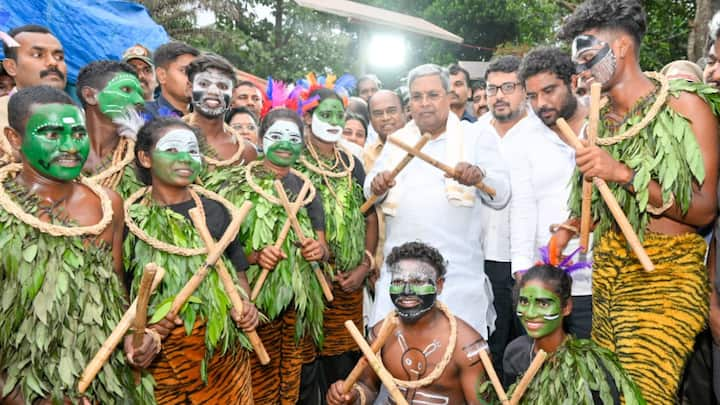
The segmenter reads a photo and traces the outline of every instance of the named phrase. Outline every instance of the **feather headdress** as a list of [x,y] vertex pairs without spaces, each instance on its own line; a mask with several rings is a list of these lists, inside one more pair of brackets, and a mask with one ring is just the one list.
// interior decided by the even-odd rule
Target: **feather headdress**
[[355,77],[347,73],[338,78],[336,75],[330,74],[326,76],[321,76],[317,77],[313,71],[307,74],[305,79],[299,79],[296,86],[304,88],[301,94],[303,102],[303,113],[317,106],[319,102],[319,97],[310,97],[311,94],[318,89],[325,88],[332,90],[342,99],[344,105],[347,107],[350,92],[355,88],[356,82]]
[[265,93],[265,97],[267,101],[263,104],[263,108],[261,114],[261,119],[272,109],[280,107],[284,107],[296,111],[301,117],[303,113],[302,107],[303,103],[301,99],[300,95],[303,90],[302,86],[293,85],[289,85],[282,81],[274,80],[270,75],[267,81],[267,85]]
[[[550,265],[570,274],[578,270],[591,267],[592,263],[589,261],[579,261],[575,263],[572,262],[573,257],[578,254],[582,247],[579,247],[570,254],[561,260],[561,253],[554,235],[550,240],[549,244],[540,248],[539,251],[541,260],[539,260],[535,265]],[[525,273],[528,269],[518,271],[521,273]]]

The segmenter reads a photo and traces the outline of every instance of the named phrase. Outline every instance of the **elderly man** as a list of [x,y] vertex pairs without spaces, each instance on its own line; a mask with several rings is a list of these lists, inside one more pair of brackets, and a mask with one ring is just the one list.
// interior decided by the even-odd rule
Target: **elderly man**
[[[387,226],[386,251],[411,240],[420,240],[436,247],[443,252],[449,263],[444,291],[440,297],[458,317],[464,320],[486,339],[493,328],[495,314],[492,304],[492,290],[481,266],[484,260],[481,242],[481,210],[483,204],[498,209],[506,205],[510,197],[509,171],[500,159],[496,144],[468,132],[468,126],[461,125],[456,115],[450,113],[449,76],[446,70],[436,65],[429,64],[416,67],[409,73],[410,105],[414,119],[392,136],[409,145],[417,143],[423,133],[430,133],[432,137],[422,151],[454,168],[453,176],[448,175],[416,157],[395,179],[390,179],[390,172],[406,154],[403,150],[391,144],[386,145],[367,178],[365,184],[365,195],[379,195]],[[375,324],[394,307],[387,294],[379,294],[370,323]],[[391,276],[384,265],[375,291],[388,291]],[[494,197],[471,186],[481,180],[497,191]]]
[[154,101],[154,93],[157,86],[157,83],[155,75],[155,67],[152,61],[152,54],[147,48],[140,44],[136,44],[126,50],[123,54],[122,61],[128,63],[135,69],[142,88],[145,101]]
[[382,86],[382,84],[376,75],[372,74],[366,74],[357,79],[357,95],[361,98],[368,102],[371,97],[376,93],[377,93]]

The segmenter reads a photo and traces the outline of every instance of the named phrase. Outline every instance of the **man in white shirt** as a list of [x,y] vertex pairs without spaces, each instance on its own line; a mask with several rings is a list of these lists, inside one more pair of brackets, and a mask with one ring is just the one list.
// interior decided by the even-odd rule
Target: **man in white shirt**
[[[501,154],[511,169],[512,197],[508,206],[504,210],[487,212],[487,237],[484,241],[486,253],[485,270],[492,283],[495,296],[494,306],[497,312],[496,331],[488,340],[497,371],[502,371],[501,361],[505,346],[515,337],[516,320],[512,297],[513,275],[532,266],[538,257],[538,248],[546,244],[549,237],[549,225],[548,218],[567,215],[565,189],[574,168],[574,156],[571,149],[563,143],[527,108],[525,91],[517,73],[521,60],[514,56],[504,56],[492,62],[486,72],[486,92],[491,115],[490,120],[479,120],[480,136],[494,138],[498,143]],[[558,218],[553,222],[563,222]]]
[[[575,72],[575,67],[569,55],[557,48],[536,48],[526,55],[520,67],[520,78],[524,83],[530,104],[536,115],[554,132],[558,139],[567,144],[563,135],[556,125],[557,118],[564,118],[576,134],[584,133],[585,121],[588,114],[588,108],[578,101],[572,89],[572,76]],[[572,288],[573,308],[571,315],[565,318],[565,324],[569,331],[579,338],[590,338],[592,318],[592,301],[591,268],[574,271],[571,275],[573,282]],[[547,243],[550,236],[547,224],[562,223],[569,213],[567,207],[542,213],[538,219],[537,243]],[[569,184],[554,182],[553,192],[557,192],[558,202],[566,203],[570,192]],[[579,240],[575,237],[564,250],[564,254],[571,254],[579,245]],[[591,253],[578,255],[574,260],[590,261]],[[566,176],[563,172],[558,181],[565,180]],[[568,177],[572,170],[569,169]]]
[[[455,315],[463,319],[485,338],[492,332],[495,316],[492,306],[492,290],[482,267],[484,259],[480,241],[482,205],[500,209],[506,205],[510,196],[509,171],[500,158],[495,142],[488,142],[468,131],[469,127],[462,125],[456,115],[450,114],[449,77],[447,70],[435,65],[421,65],[409,72],[410,106],[414,119],[391,136],[413,146],[420,138],[422,132],[433,135],[422,151],[454,168],[454,175],[450,177],[430,164],[415,158],[407,166],[394,180],[390,180],[390,172],[405,155],[404,151],[390,143],[386,144],[365,181],[365,193],[368,197],[373,194],[381,196],[380,202],[386,219],[386,238],[385,247],[387,251],[406,242],[418,240],[437,248],[449,262],[444,290],[439,297]],[[379,291],[371,319],[371,324],[377,323],[398,305],[412,306],[422,304],[418,302],[393,303],[387,293],[391,278],[384,264],[375,291]],[[497,192],[494,197],[471,186],[481,180]]]

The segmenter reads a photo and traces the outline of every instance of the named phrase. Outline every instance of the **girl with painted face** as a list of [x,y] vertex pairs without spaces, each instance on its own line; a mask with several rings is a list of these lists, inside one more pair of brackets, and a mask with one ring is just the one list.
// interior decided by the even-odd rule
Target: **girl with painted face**
[[[155,400],[162,403],[190,403],[192,398],[208,398],[220,394],[229,403],[252,404],[250,378],[249,341],[243,332],[253,330],[258,324],[258,313],[253,304],[245,301],[242,315],[235,312],[216,272],[211,272],[197,290],[188,304],[183,307],[177,317],[168,314],[170,302],[204,262],[207,251],[198,231],[189,217],[189,210],[196,207],[204,214],[207,227],[215,240],[219,240],[230,223],[232,203],[198,186],[192,186],[203,165],[195,130],[176,118],[158,118],[140,129],[135,147],[135,161],[138,179],[147,186],[129,196],[125,204],[127,226],[130,231],[124,242],[124,260],[133,294],[137,292],[144,267],[148,262],[154,262],[166,269],[166,275],[150,301],[151,325],[163,339],[162,349],[149,368],[155,380]],[[236,283],[248,296],[249,288],[245,273],[248,265],[240,239],[228,245],[223,259]]]
[[[221,173],[212,173],[206,185],[237,205],[250,200],[253,206],[240,232],[251,265],[247,273],[250,282],[254,284],[264,269],[271,269],[254,302],[270,320],[257,329],[272,362],[264,367],[253,359],[252,380],[263,382],[253,386],[253,397],[256,405],[296,404],[301,397],[312,403],[320,403],[320,397],[312,399],[312,395],[320,390],[315,379],[304,377],[318,374],[315,356],[319,346],[329,340],[323,336],[323,312],[325,308],[322,290],[310,265],[310,261],[324,261],[328,255],[325,243],[325,216],[319,194],[308,177],[293,167],[303,149],[302,122],[295,111],[284,108],[270,110],[261,123],[259,134],[265,154],[263,159],[254,161],[245,166],[235,166]],[[294,231],[290,231],[280,247],[274,247],[288,216],[279,199],[274,184],[279,179],[290,201],[295,201],[305,186],[310,192],[302,195],[301,206],[296,215],[307,239],[301,242]]]
[[345,377],[351,370],[359,357],[357,346],[345,329],[343,323],[350,318],[357,324],[363,324],[363,285],[374,267],[374,253],[377,243],[377,217],[374,209],[366,216],[359,210],[364,201],[363,188],[365,173],[361,162],[339,143],[343,136],[345,107],[341,98],[335,91],[325,88],[321,88],[309,93],[307,100],[317,98],[317,106],[305,114],[304,118],[307,128],[306,149],[300,159],[299,169],[310,177],[322,197],[326,220],[326,233],[331,255],[328,269],[332,272],[334,280],[333,287],[335,299],[325,312],[325,323],[326,343],[321,353],[324,369],[329,381],[335,381]]
[[[622,397],[627,404],[644,404],[640,391],[624,370],[613,353],[597,345],[588,339],[577,339],[563,329],[563,320],[572,310],[571,286],[572,280],[565,270],[549,264],[538,264],[527,271],[516,286],[517,314],[527,333],[511,342],[505,350],[503,361],[503,383],[507,386],[521,378],[540,349],[548,353],[548,357],[521,399],[521,404],[535,404],[541,399],[546,403],[567,403],[571,404],[590,403],[601,405],[620,404]],[[493,390],[487,381],[480,388],[479,397]],[[507,392],[509,397],[515,389],[514,383]]]

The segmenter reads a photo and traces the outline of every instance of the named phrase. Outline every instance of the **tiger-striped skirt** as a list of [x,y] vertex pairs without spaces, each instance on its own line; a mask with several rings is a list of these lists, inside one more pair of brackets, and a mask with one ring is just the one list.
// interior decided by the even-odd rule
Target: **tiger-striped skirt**
[[592,280],[593,290],[593,318],[592,339],[617,354],[620,362],[640,388],[648,404],[659,405],[673,403],[686,360],[693,348],[695,337],[705,326],[708,315],[709,284],[704,262],[706,243],[698,234],[688,234],[673,236],[647,233],[643,244],[655,267],[655,272],[648,272],[643,269],[622,235],[611,232],[604,236],[595,248]]
[[252,372],[252,388],[253,396],[256,405],[295,405],[299,397],[302,365],[314,362],[317,355],[317,349],[311,337],[307,334],[296,343],[295,336],[296,313],[294,309],[290,308],[273,321],[259,326],[257,331],[270,357],[270,363],[262,366],[255,355],[251,357]]
[[239,348],[234,351],[230,349],[223,355],[217,350],[207,365],[208,385],[201,380],[201,363],[206,353],[205,340],[205,323],[197,321],[190,336],[186,335],[184,327],[175,328],[163,342],[162,350],[152,364],[150,370],[156,382],[155,397],[158,404],[190,404],[194,405],[209,404],[230,404],[253,405],[249,352]]
[[342,354],[351,351],[359,351],[357,345],[350,334],[344,326],[344,322],[351,319],[359,329],[363,331],[363,292],[361,288],[351,293],[345,293],[336,281],[333,285],[333,290],[335,294],[333,301],[326,304],[326,306],[323,317],[323,329],[325,338],[323,347],[320,356],[333,356]]

